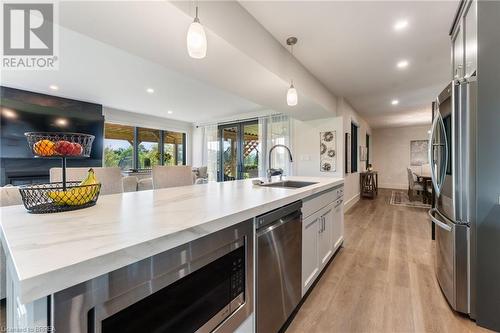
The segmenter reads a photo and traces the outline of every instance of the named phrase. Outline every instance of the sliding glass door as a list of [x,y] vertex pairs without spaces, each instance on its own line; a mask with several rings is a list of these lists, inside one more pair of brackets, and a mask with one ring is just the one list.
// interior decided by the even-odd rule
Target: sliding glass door
[[226,181],[231,180],[253,178],[258,176],[258,153],[257,149],[258,143],[258,121],[245,122],[219,125],[219,146],[220,144],[219,155],[218,181]]
[[239,136],[239,125],[227,125],[219,126],[220,149],[219,150],[220,157],[219,158],[220,162],[219,169],[219,181],[225,181],[238,179],[239,165],[239,158],[238,160],[239,150],[238,138]]

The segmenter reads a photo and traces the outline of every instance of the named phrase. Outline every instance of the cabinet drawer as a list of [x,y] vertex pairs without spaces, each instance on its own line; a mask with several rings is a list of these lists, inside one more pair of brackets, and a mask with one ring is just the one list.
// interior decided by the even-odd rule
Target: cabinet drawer
[[344,186],[339,186],[341,187],[334,188],[335,194],[335,199],[339,199],[339,198],[343,197],[344,193]]
[[325,192],[318,194],[308,198],[304,199],[303,204],[302,211],[304,219],[309,216],[330,204],[338,199],[343,196],[344,190],[343,184]]

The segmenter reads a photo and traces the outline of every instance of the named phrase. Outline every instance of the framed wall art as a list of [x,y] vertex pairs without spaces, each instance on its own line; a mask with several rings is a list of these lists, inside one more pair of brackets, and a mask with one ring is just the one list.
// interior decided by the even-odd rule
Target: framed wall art
[[336,162],[337,158],[336,147],[336,131],[327,131],[323,132],[320,132],[320,172],[336,172]]
[[360,146],[360,161],[366,161],[367,159],[367,147],[365,146]]
[[346,174],[351,172],[351,138],[350,133],[345,133],[345,172]]
[[421,166],[429,163],[428,158],[428,144],[429,144],[428,140],[414,140],[410,141],[410,165],[413,166]]

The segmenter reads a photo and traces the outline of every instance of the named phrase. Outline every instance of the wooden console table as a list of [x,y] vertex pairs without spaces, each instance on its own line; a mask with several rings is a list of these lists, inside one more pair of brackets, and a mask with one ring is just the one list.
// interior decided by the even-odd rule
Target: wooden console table
[[369,172],[361,172],[360,175],[360,193],[361,197],[374,198],[378,193],[378,173],[375,171],[371,171]]

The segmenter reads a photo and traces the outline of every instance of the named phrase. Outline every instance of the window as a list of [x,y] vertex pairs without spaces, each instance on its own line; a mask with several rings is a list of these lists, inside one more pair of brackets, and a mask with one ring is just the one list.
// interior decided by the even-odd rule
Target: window
[[186,161],[186,134],[178,132],[166,131],[148,128],[141,128],[130,126],[107,123],[105,123],[104,156],[103,166],[108,167],[119,167],[123,170],[136,169],[149,169],[156,165],[185,165]]
[[351,123],[351,173],[359,172],[358,171],[358,128],[357,124]]
[[367,150],[366,159],[366,168],[367,170],[369,163],[370,165],[370,135],[368,134],[366,134],[366,152]]
[[181,133],[168,131],[163,131],[163,151],[164,155],[163,161],[164,165],[181,165],[185,164],[185,153],[184,148],[185,134]]
[[129,126],[106,123],[104,130],[104,160],[103,162],[105,167],[119,167],[123,170],[127,170],[133,168],[134,164],[134,127]]
[[148,169],[160,164],[160,153],[159,149],[160,137],[160,130],[145,128],[138,128],[138,146],[137,150],[138,162],[138,168],[143,169]]

